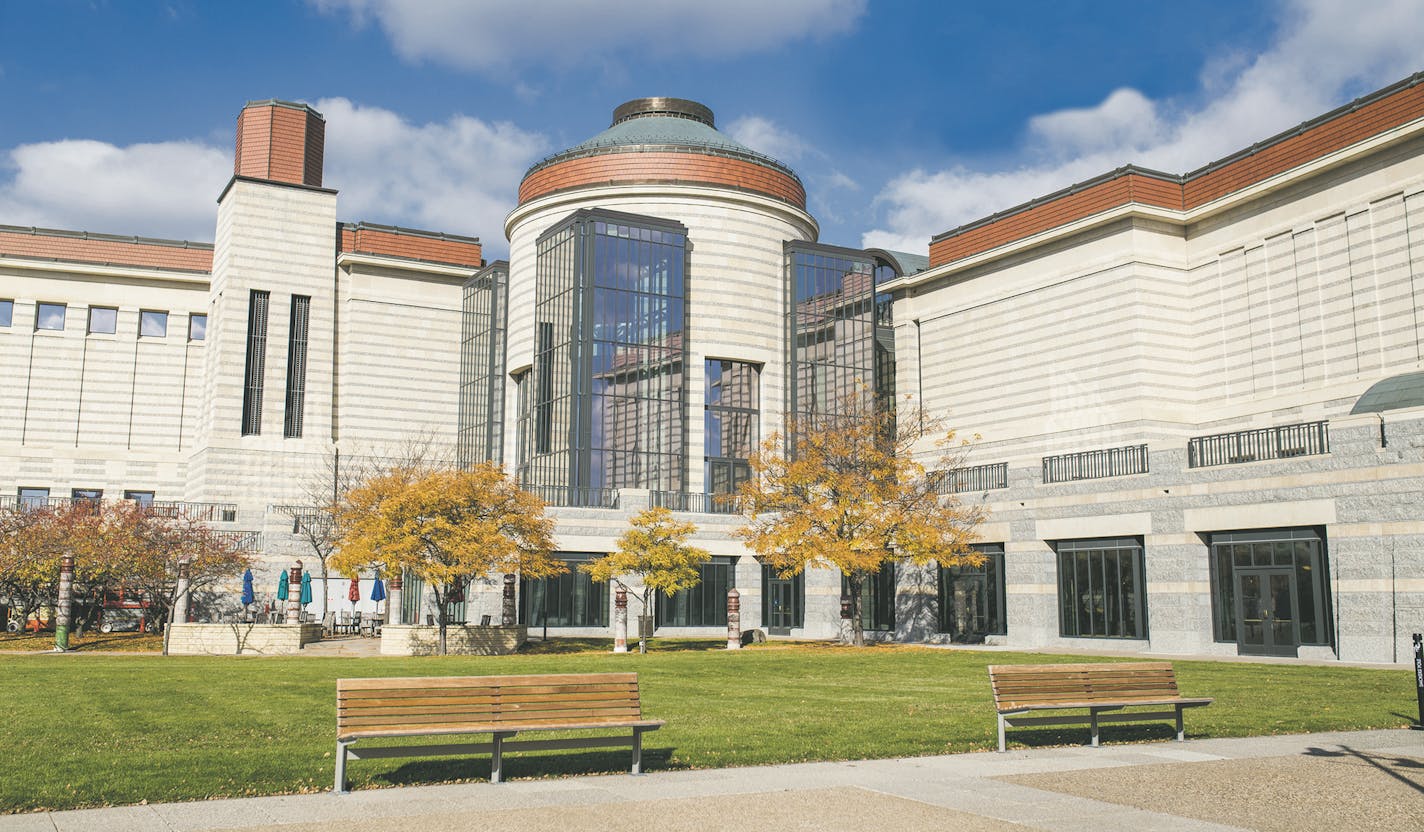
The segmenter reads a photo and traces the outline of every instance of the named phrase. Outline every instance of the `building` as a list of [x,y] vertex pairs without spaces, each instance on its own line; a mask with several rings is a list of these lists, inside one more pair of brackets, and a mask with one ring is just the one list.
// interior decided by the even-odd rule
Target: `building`
[[[634,99],[615,109],[610,128],[529,168],[505,225],[510,259],[485,264],[476,238],[338,221],[338,194],[320,186],[324,121],[305,105],[253,101],[239,115],[234,178],[219,198],[213,245],[0,226],[0,366],[15,380],[0,414],[0,491],[20,500],[108,495],[166,502],[252,536],[273,571],[301,554],[300,517],[335,465],[398,453],[412,438],[467,462],[495,459],[551,504],[561,554],[572,563],[609,550],[636,510],[658,504],[689,515],[714,558],[699,589],[659,605],[663,633],[722,633],[727,587],[741,591],[743,626],[816,639],[840,634],[841,575],[817,568],[788,581],[763,568],[731,534],[738,521],[719,500],[747,476],[749,451],[791,414],[819,413],[864,379],[882,395],[909,394],[983,440],[943,487],[989,506],[982,569],[896,568],[870,582],[863,626],[881,638],[1202,654],[1265,653],[1387,662],[1399,660],[1424,614],[1424,76],[1417,76],[1184,176],[1128,167],[935,237],[926,256],[824,245],[795,171],[721,134],[706,106],[675,98]],[[562,634],[607,634],[612,613],[609,588],[576,572],[519,586],[521,620]],[[498,575],[472,581],[462,615],[498,614]],[[408,584],[407,622],[431,613]]]

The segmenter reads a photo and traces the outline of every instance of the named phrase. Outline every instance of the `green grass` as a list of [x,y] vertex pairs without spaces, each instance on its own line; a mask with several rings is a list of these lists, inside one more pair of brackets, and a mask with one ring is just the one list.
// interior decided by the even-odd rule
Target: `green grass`
[[[669,723],[645,740],[645,765],[651,770],[938,754],[993,749],[996,728],[986,664],[1085,660],[1044,655],[881,647],[858,650],[810,645],[771,645],[734,652],[704,649],[712,643],[658,641],[649,655],[614,656],[605,652],[565,652],[575,645],[557,642],[518,656],[391,659],[12,655],[0,656],[0,696],[7,714],[0,726],[0,812],[325,790],[333,777],[335,679],[354,676],[468,675],[633,670],[639,672],[645,715]],[[1404,726],[1414,708],[1411,676],[1407,671],[1206,662],[1175,662],[1183,695],[1216,697],[1216,705],[1188,712],[1189,736],[1216,737]],[[488,758],[354,761],[348,768],[354,788],[488,778]],[[512,755],[505,760],[509,777],[626,771],[626,750]],[[1011,742],[1033,746],[1084,743],[1087,729],[1011,731]],[[1105,726],[1108,743],[1169,739],[1169,724]]]

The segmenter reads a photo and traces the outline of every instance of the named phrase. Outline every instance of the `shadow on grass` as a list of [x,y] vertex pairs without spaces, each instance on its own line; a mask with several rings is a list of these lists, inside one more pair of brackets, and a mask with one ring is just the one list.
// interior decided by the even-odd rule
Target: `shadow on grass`
[[[552,775],[563,776],[629,773],[631,762],[630,750],[613,751],[609,750],[555,753],[535,752],[520,755],[506,751],[504,758],[504,779],[535,778]],[[431,759],[408,762],[394,769],[373,773],[366,782],[389,786],[426,785],[459,780],[488,781],[491,775],[491,760],[486,756]],[[648,771],[672,768],[670,762],[674,749],[644,747],[642,756],[643,770]],[[356,760],[349,771],[355,775],[360,776],[359,766],[378,767],[382,761],[372,761],[368,764]]]
[[[1079,728],[1066,727],[1062,728],[1008,728],[1006,736],[1009,749],[1037,749],[1077,745],[1090,746],[1091,736],[1089,725],[1085,724]],[[1174,740],[1177,733],[1173,723],[1144,723],[1135,724],[1104,724],[1099,726],[1100,745],[1158,742]],[[1198,733],[1195,738],[1207,738],[1208,734]],[[1187,737],[1193,736],[1188,725]]]

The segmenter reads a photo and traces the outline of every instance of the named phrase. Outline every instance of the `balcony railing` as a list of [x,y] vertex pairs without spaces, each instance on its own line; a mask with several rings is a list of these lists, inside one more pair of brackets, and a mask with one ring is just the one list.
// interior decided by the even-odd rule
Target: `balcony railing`
[[219,531],[214,533],[220,538],[233,542],[240,551],[253,554],[260,553],[262,546],[262,533],[255,531]]
[[1328,432],[1328,421],[1312,422],[1194,437],[1188,441],[1188,468],[1196,468],[1329,453]]
[[740,498],[733,494],[714,494],[664,491],[650,491],[649,505],[653,507],[664,507],[674,511],[719,514],[740,514]]
[[1042,457],[1042,481],[1046,484],[1147,473],[1149,469],[1148,450],[1146,444]]
[[541,498],[547,505],[566,507],[619,508],[619,489],[605,488],[562,486],[524,485],[523,489]]
[[236,522],[237,505],[229,504],[171,501],[155,501],[146,506],[146,511],[155,516],[176,519],[184,519],[205,522]]
[[1004,489],[1008,487],[1007,470],[1007,462],[966,467],[931,473],[938,494],[949,494]]

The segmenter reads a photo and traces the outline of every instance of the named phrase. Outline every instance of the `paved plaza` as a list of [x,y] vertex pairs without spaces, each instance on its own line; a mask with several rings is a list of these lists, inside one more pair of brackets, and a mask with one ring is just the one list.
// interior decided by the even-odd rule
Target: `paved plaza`
[[159,831],[244,830],[248,832],[451,832],[465,829],[660,832],[726,829],[863,830],[996,832],[1000,830],[1254,830],[1271,831],[1424,829],[1424,732],[1386,730],[1235,739],[1057,748],[902,759],[651,773],[645,776],[613,775],[368,790],[341,796],[321,794],[125,807],[0,817],[0,832]]

